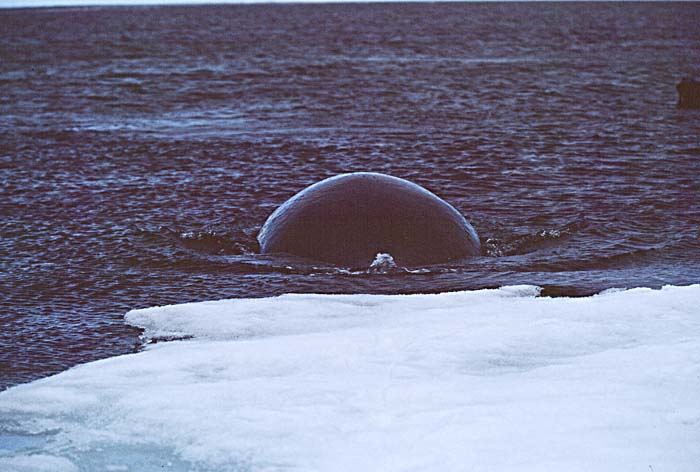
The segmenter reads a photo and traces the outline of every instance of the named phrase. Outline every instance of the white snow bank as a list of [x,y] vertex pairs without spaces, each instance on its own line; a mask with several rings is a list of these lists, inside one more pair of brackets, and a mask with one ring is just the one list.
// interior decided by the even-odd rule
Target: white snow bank
[[95,362],[0,393],[0,470],[147,470],[452,471],[698,471],[700,467],[700,285],[653,290],[637,289],[575,299],[537,298],[538,288],[526,286],[435,295],[373,296],[290,295],[268,299],[247,299],[187,304],[133,311],[126,315],[128,322],[145,328],[147,336],[195,336],[190,340],[153,344],[145,352]]

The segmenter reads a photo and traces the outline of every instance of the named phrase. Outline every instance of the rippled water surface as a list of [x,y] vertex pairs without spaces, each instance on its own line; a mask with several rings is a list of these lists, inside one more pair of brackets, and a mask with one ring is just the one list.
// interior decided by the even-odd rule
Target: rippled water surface
[[[549,295],[583,295],[614,287],[677,285],[700,282],[700,111],[676,109],[675,83],[700,72],[700,4],[488,4],[401,4],[73,8],[0,11],[0,208],[2,212],[0,248],[0,388],[54,373],[78,363],[138,349],[138,331],[123,324],[123,313],[132,308],[208,299],[269,296],[286,292],[383,293],[433,292],[526,283],[541,285]],[[447,200],[470,220],[482,239],[483,254],[471,260],[407,273],[379,274],[257,254],[256,234],[269,214],[294,193],[322,178],[349,171],[379,171],[415,181]]]

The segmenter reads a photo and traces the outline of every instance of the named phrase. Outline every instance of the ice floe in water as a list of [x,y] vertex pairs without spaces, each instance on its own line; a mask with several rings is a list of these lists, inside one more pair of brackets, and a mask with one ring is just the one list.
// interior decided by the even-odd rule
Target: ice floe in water
[[0,392],[0,470],[134,470],[465,471],[698,471],[700,466],[700,285],[615,291],[587,298],[543,298],[530,286],[430,295],[290,295],[265,299],[245,299],[186,304],[132,311],[126,315],[127,322],[144,328],[146,337],[191,339],[151,344],[145,351],[78,366],[61,374]]

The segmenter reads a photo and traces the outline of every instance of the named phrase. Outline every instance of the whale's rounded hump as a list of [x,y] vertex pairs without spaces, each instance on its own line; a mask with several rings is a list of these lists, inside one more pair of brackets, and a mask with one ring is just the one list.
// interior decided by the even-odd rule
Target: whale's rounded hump
[[476,232],[460,213],[446,202],[422,187],[406,180],[378,173],[350,173],[329,178],[312,185],[298,193],[278,208],[267,220],[257,236],[262,253],[285,253],[347,267],[368,267],[379,253],[389,253],[399,266],[414,267],[443,263],[480,254],[480,244]]

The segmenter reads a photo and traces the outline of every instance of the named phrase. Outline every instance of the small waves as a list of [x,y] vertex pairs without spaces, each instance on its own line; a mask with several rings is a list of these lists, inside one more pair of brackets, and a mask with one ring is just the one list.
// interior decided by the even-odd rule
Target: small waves
[[191,231],[179,232],[167,227],[161,226],[158,231],[158,235],[181,248],[207,254],[228,255],[249,255],[255,253],[257,249],[257,241],[243,231],[239,231],[238,234],[221,234],[213,230]]
[[[625,269],[639,265],[646,265],[671,258],[684,259],[688,251],[698,250],[697,241],[687,237],[672,238],[663,242],[638,237],[628,228],[627,237],[618,241],[611,240],[605,228],[593,224],[585,218],[580,218],[555,228],[531,229],[527,231],[500,228],[482,237],[482,256],[449,263],[410,269],[397,266],[390,254],[377,254],[377,258],[365,269],[355,270],[284,254],[261,255],[256,237],[258,227],[235,227],[219,230],[209,228],[184,230],[160,225],[156,230],[136,229],[130,239],[142,256],[134,258],[134,264],[145,264],[154,268],[176,268],[211,273],[298,275],[322,277],[363,277],[370,276],[395,277],[458,274],[475,276],[475,272],[503,271],[527,273],[540,272],[547,273]],[[342,291],[353,292],[351,285]]]
[[533,233],[487,237],[482,240],[483,251],[485,255],[493,257],[499,257],[519,255],[529,253],[558,245],[579,231],[587,226],[587,222],[584,220],[569,223],[560,228],[546,229],[540,229]]

